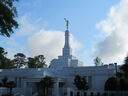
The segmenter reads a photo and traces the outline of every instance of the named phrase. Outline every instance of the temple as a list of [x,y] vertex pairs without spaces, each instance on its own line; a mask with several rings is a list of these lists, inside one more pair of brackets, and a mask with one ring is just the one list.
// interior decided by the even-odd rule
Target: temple
[[[12,69],[0,69],[0,79],[6,77],[10,80],[8,81],[13,81],[17,84],[16,88],[13,88],[13,94],[16,94],[13,96],[45,96],[43,95],[39,95],[39,92],[42,92],[42,90],[39,86],[39,82],[45,77],[48,76],[52,78],[54,82],[53,83],[53,87],[51,88],[48,96],[81,96],[85,96],[84,93],[90,94],[90,92],[93,92],[95,94],[99,93],[97,92],[103,93],[104,91],[105,81],[106,83],[107,79],[113,76],[115,76],[115,72],[117,67],[113,64],[105,66],[81,66],[84,64],[72,55],[72,50],[70,46],[70,33],[68,27],[68,20],[66,20],[66,25],[67,27],[65,33],[65,42],[62,54],[62,56],[58,56],[58,59],[53,59],[51,62],[49,67],[47,68],[32,68],[16,69],[18,68]],[[78,77],[78,75],[85,79],[86,79],[86,84],[88,84],[88,89],[87,87],[86,91],[79,91],[77,87],[74,84],[75,80],[74,80],[77,75]],[[8,89],[0,87],[0,96],[8,91]],[[93,96],[91,95],[85,95],[88,96]],[[77,92],[79,92],[79,95],[78,94]]]
[[84,64],[82,62],[78,60],[75,56],[72,55],[72,50],[70,46],[70,34],[68,28],[68,22],[70,21],[66,20],[67,30],[66,28],[65,35],[65,42],[63,50],[62,54],[63,52],[62,56],[58,56],[58,59],[53,59],[50,64],[50,68],[57,68],[70,67],[74,67],[81,66]]

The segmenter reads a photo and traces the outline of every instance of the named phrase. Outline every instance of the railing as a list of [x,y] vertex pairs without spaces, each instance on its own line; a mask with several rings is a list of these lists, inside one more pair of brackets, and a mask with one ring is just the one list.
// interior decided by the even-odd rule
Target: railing
[[[18,95],[22,96],[20,95],[27,96],[32,96],[32,89],[30,88],[13,88],[12,93],[16,96],[20,96]],[[9,93],[9,89],[7,88],[0,88],[0,96],[2,96],[2,94],[8,94]]]
[[4,94],[8,92],[8,90],[9,89],[5,88],[0,87],[0,96],[2,96],[2,94]]
[[[128,91],[85,91],[73,90],[69,88],[70,89],[66,88],[60,88],[58,93],[60,94],[58,95],[53,93],[55,92],[51,89],[49,89],[49,93],[46,95],[51,96],[128,96]],[[30,88],[13,88],[13,92],[14,96],[22,96],[20,95],[25,96],[37,96],[38,94],[39,93],[32,94],[32,89]],[[2,94],[5,94],[9,92],[9,89],[7,88],[0,88],[0,96],[2,96]]]
[[96,91],[98,92],[95,91],[95,92],[81,91],[77,91],[73,92],[75,91],[70,91],[69,95],[67,96],[128,96],[128,91],[108,91],[100,92]]

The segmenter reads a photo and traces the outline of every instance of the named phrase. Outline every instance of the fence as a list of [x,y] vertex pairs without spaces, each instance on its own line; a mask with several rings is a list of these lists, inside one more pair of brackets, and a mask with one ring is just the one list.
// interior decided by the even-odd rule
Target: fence
[[111,91],[97,92],[95,90],[95,92],[81,91],[77,91],[73,92],[75,91],[70,91],[69,95],[67,96],[128,96],[128,91]]
[[2,96],[2,94],[4,94],[8,93],[8,89],[6,88],[2,88],[1,86],[0,91],[0,96]]
[[[14,96],[20,96],[18,95],[22,96],[20,95],[25,96],[32,96],[32,89],[30,88],[13,88],[12,93],[16,95]],[[2,96],[2,94],[6,94],[9,93],[9,89],[7,88],[0,88],[0,96]]]
[[[66,88],[63,88],[59,89],[59,96],[128,96],[128,91],[85,91],[73,90],[69,88],[70,89]],[[13,94],[15,94],[15,96],[22,96],[20,95],[25,96],[32,96],[32,89],[30,88],[13,88]],[[0,96],[2,96],[2,94],[5,94],[9,92],[9,89],[7,88],[0,88]],[[56,96],[56,94],[52,94],[55,92],[51,89],[50,88],[48,96]],[[37,96],[37,94],[34,95],[33,93],[33,96]]]

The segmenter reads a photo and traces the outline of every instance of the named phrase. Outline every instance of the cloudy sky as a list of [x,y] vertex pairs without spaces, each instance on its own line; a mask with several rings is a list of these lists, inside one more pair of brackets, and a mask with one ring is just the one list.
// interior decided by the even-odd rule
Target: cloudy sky
[[46,58],[47,63],[54,58],[57,58],[57,56],[62,54],[62,50],[64,43],[64,37],[65,25],[64,18],[67,18],[70,22],[69,28],[71,36],[71,46],[73,50],[73,54],[76,56],[88,66],[90,65],[94,65],[93,60],[96,56],[100,57],[104,63],[118,62],[120,65],[128,53],[128,11],[127,13],[128,7],[128,0],[21,0],[16,4],[18,11],[18,18],[16,18],[19,23],[19,29],[15,30],[15,34],[12,34],[10,38],[6,38],[0,35],[0,46],[4,47],[7,52],[9,57],[13,59],[13,55],[19,52],[23,52],[27,56],[35,56],[41,54],[43,54]]

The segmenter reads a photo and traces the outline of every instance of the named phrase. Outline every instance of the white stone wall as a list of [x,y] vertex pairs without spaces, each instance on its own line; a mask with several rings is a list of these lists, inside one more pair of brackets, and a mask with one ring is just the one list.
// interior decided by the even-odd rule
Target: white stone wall
[[6,76],[10,79],[8,80],[14,80],[16,81],[18,86],[16,87],[24,88],[28,88],[27,84],[28,86],[28,83],[30,88],[30,84],[37,82],[39,82],[43,77],[47,75],[52,77],[55,80],[59,80],[56,82],[60,82],[60,81],[65,83],[65,87],[67,88],[71,88],[76,89],[73,83],[74,83],[74,79],[76,75],[85,76],[89,77],[89,81],[90,89],[87,91],[102,91],[104,90],[104,86],[105,82],[109,77],[114,76],[115,72],[115,67],[113,66],[110,67],[106,66],[93,66],[89,67],[75,67],[77,68],[71,67],[65,67],[61,69],[47,68],[35,68],[29,69],[8,69],[0,70],[0,78],[2,78]]

